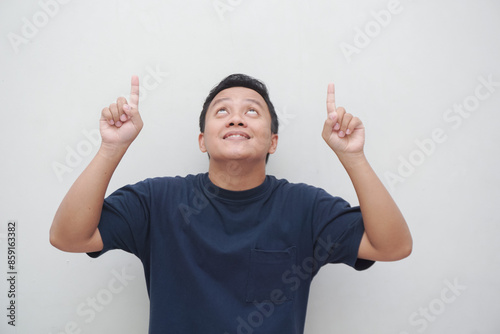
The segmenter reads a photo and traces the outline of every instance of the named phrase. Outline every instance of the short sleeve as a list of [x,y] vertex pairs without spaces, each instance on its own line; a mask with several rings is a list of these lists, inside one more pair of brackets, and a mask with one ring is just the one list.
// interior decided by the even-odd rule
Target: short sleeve
[[130,253],[134,254],[140,258],[144,254],[146,250],[149,227],[149,188],[146,180],[133,185],[128,185],[116,191],[104,200],[104,202],[98,227],[103,243],[103,248],[100,252],[86,253],[91,257],[95,258],[113,249],[120,249]]
[[357,270],[364,270],[373,265],[374,261],[358,259],[358,252],[361,240],[364,233],[364,227],[362,215],[359,207],[351,207],[349,203],[341,198],[332,196],[320,188],[316,198],[313,219],[313,232],[314,242],[313,247],[314,257],[318,265],[316,270],[328,263],[343,263],[352,267]]

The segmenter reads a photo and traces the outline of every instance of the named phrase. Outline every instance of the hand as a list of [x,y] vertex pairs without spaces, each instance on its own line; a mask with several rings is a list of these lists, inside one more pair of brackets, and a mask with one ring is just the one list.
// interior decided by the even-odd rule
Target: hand
[[111,104],[102,110],[100,122],[100,131],[102,139],[102,145],[114,148],[123,147],[127,148],[137,136],[143,127],[143,122],[138,110],[139,96],[139,78],[136,76],[132,76],[131,83],[130,101],[129,102],[123,97],[118,98],[116,103]]
[[328,86],[327,95],[327,119],[324,124],[322,135],[323,138],[330,147],[340,158],[346,155],[354,155],[363,153],[365,134],[365,129],[360,119],[346,112],[344,108],[342,107],[337,108],[335,102],[335,91],[334,84],[330,83]]

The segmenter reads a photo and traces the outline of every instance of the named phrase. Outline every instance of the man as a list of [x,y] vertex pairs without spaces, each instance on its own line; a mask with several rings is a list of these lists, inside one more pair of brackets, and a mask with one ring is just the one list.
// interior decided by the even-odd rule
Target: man
[[278,120],[264,83],[245,75],[237,74],[228,77],[212,89],[204,104],[200,119],[199,148],[209,156],[209,172],[203,174],[149,179],[117,190],[105,200],[104,196],[112,174],[131,143],[141,131],[143,124],[138,110],[139,94],[138,77],[132,77],[130,102],[122,97],[102,111],[100,126],[102,144],[96,156],[70,189],[56,213],[50,234],[50,242],[62,251],[86,252],[94,258],[111,249],[122,249],[139,257],[143,263],[150,302],[150,333],[285,333],[303,333],[309,287],[312,279],[322,265],[329,263],[345,263],[359,270],[367,269],[375,261],[390,261],[402,259],[410,254],[412,247],[411,235],[402,214],[368,163],[364,154],[364,126],[360,120],[335,105],[334,85],[329,84],[327,94],[327,115],[322,136],[348,172],[358,196],[360,207],[352,207],[340,198],[329,195],[324,190],[303,184],[292,184],[265,174],[265,167],[268,156],[276,151],[278,140]]

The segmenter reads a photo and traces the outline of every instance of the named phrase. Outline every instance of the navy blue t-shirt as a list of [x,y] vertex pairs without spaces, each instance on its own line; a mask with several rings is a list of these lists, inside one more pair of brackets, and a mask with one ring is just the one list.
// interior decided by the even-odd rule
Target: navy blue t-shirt
[[112,249],[121,249],[136,255],[143,263],[150,302],[150,316],[149,333],[202,334],[275,334],[279,333],[296,334],[303,333],[310,282],[322,265],[329,263],[344,263],[361,271],[372,265],[372,261],[356,259],[364,227],[359,207],[352,207],[341,198],[331,196],[322,189],[303,184],[293,184],[268,175],[261,186],[245,191],[230,191],[214,186],[206,173],[181,177],[152,178],[117,190],[105,200],[99,225],[104,247],[102,251],[88,255],[96,257]]

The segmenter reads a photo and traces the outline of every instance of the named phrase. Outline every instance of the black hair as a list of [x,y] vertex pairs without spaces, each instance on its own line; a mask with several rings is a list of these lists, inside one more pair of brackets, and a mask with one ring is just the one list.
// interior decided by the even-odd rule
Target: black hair
[[268,106],[271,118],[271,130],[272,134],[277,134],[279,125],[277,115],[274,106],[270,100],[268,90],[265,84],[261,81],[245,74],[231,74],[222,80],[219,84],[212,88],[204,103],[199,119],[200,132],[203,133],[205,128],[206,113],[210,104],[217,94],[223,90],[234,87],[243,87],[251,89],[260,94]]

